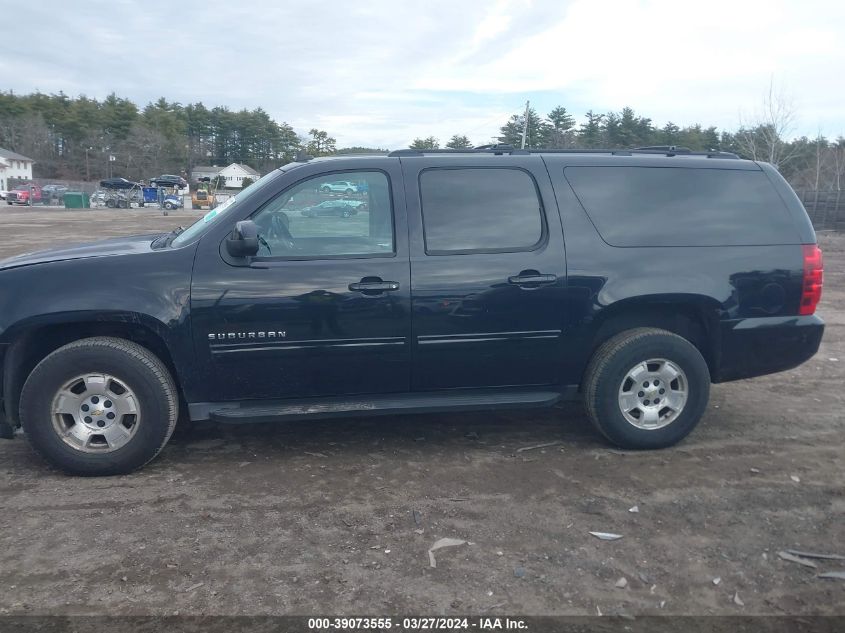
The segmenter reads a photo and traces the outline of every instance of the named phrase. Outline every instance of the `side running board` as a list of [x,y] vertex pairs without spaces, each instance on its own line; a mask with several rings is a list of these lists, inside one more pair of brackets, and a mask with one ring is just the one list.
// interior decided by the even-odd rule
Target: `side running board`
[[386,396],[367,396],[255,403],[197,403],[189,405],[191,420],[209,419],[223,423],[255,423],[302,419],[307,418],[313,419],[339,417],[483,410],[513,407],[551,407],[563,398],[560,391],[519,391],[509,392],[500,390],[468,393],[397,394]]

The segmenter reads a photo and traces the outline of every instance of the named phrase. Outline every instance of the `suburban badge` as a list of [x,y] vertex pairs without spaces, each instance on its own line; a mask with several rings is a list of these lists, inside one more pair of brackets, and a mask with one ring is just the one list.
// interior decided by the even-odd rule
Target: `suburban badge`
[[251,332],[238,332],[216,333],[210,333],[207,339],[211,341],[234,340],[274,340],[281,339],[286,337],[286,331],[256,331]]

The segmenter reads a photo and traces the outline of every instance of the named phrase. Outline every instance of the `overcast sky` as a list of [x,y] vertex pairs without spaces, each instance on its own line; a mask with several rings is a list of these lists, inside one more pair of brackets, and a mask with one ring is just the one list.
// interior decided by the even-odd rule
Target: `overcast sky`
[[629,105],[661,126],[669,119],[680,125],[698,122],[732,129],[758,109],[771,80],[793,99],[798,118],[795,134],[845,135],[845,1],[707,0],[690,1],[538,0],[384,0],[267,2],[122,0],[0,0],[4,29],[0,69],[0,89],[22,93],[37,90],[101,98],[113,91],[142,105],[161,96],[184,103],[200,101],[234,109],[262,107],[278,121],[288,121],[299,133],[318,126],[337,138],[339,146],[405,147],[416,136],[436,135],[443,143],[454,133],[467,134],[474,143],[489,142],[509,115],[521,109],[528,98],[542,115],[559,103],[575,114],[579,124],[588,109],[604,112]]

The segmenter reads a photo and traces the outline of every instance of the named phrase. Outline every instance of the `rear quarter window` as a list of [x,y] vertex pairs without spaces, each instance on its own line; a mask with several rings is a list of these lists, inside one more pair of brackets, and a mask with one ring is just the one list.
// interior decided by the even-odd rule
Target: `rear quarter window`
[[564,168],[564,175],[602,238],[609,245],[623,247],[652,246],[695,246],[756,245],[797,243],[799,238],[786,206],[765,174],[756,170],[701,169],[668,167],[620,167],[573,166]]

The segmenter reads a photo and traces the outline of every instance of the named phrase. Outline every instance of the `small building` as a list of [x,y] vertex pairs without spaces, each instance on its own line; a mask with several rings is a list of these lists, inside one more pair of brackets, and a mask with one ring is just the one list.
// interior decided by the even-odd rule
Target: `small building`
[[0,148],[0,175],[0,189],[7,190],[9,180],[32,180],[33,177],[32,172],[33,159],[27,157],[3,148]]
[[253,181],[257,181],[261,176],[259,172],[247,165],[237,163],[233,163],[228,166],[220,170],[219,175],[225,178],[226,188],[241,188],[243,185],[243,179],[248,178]]
[[223,168],[219,166],[214,165],[210,166],[195,166],[191,172],[191,180],[194,182],[199,182],[203,178],[207,178],[214,179],[220,172]]

